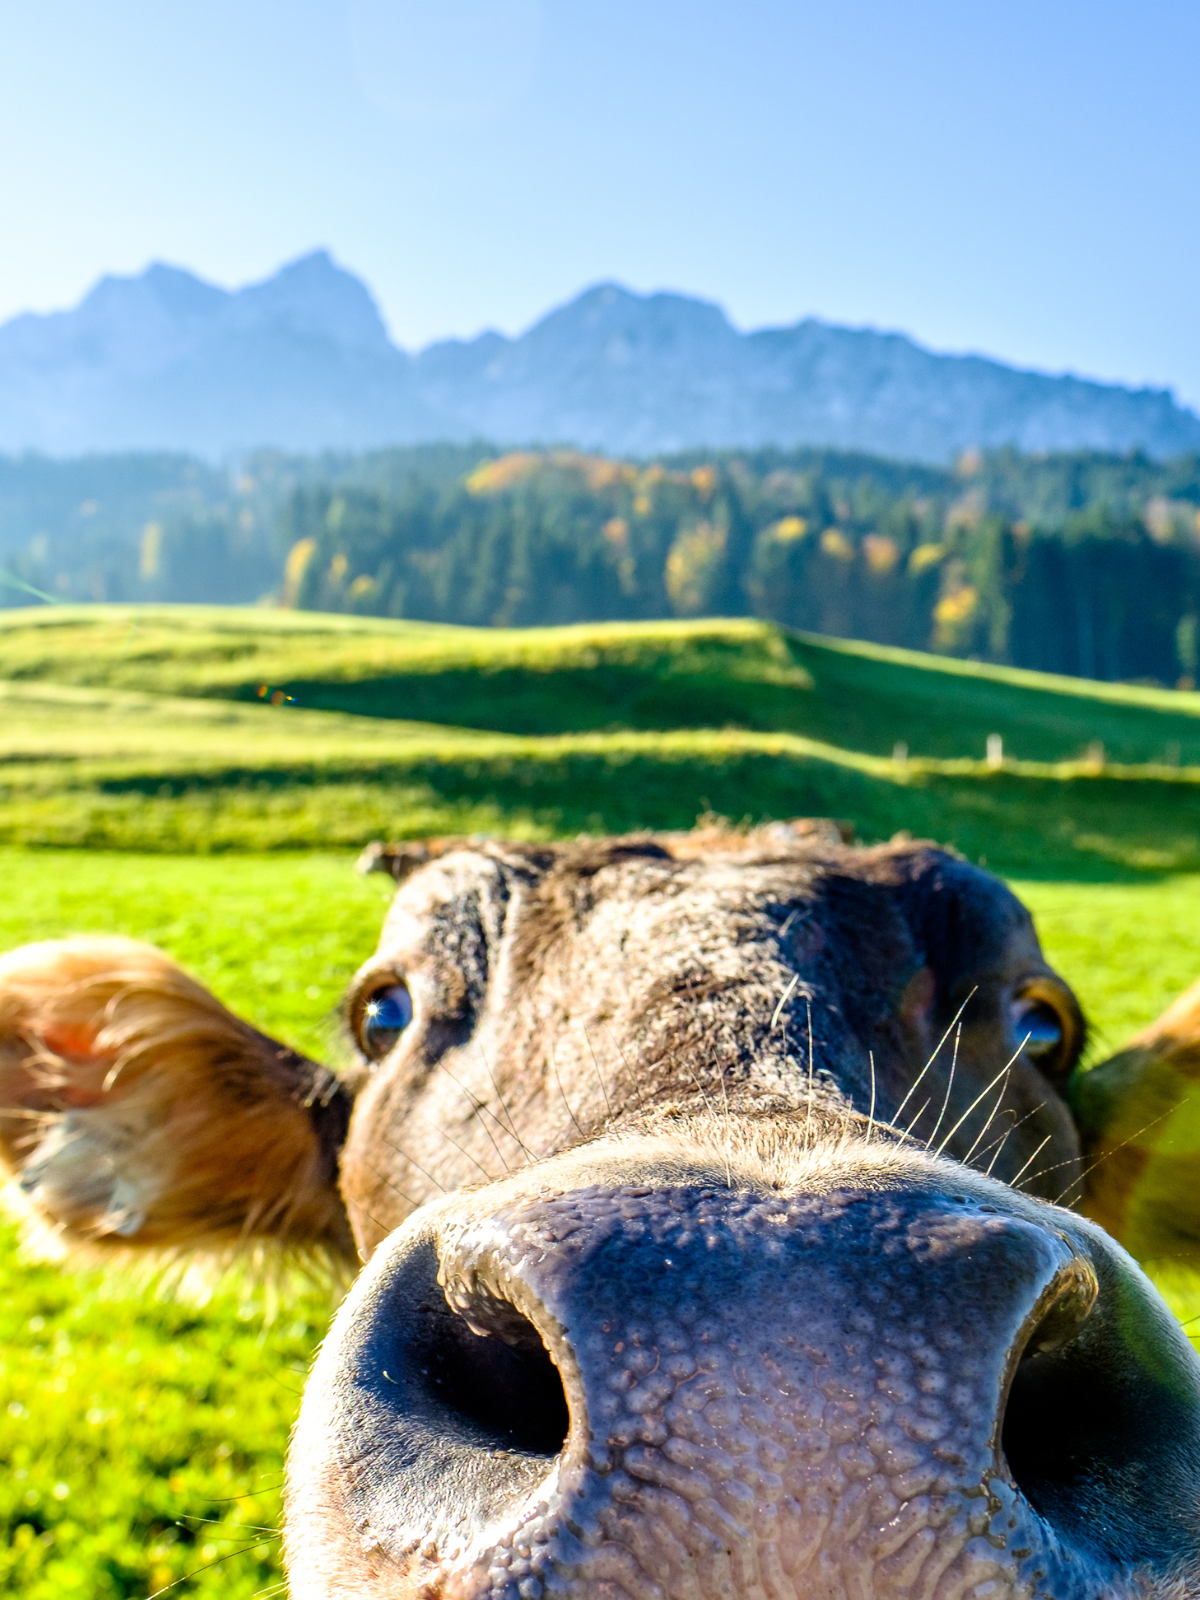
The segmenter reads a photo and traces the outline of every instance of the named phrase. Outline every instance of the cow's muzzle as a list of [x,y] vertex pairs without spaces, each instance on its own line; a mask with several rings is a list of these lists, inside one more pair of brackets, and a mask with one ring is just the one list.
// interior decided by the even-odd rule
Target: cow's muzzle
[[731,1188],[709,1181],[591,1183],[554,1193],[456,1197],[418,1214],[381,1249],[340,1315],[313,1376],[293,1451],[289,1518],[290,1572],[295,1596],[461,1596],[463,1600],[537,1600],[554,1593],[595,1600],[799,1600],[810,1597],[1096,1596],[1200,1565],[1200,1369],[1185,1338],[1138,1269],[1089,1224],[953,1168],[929,1162],[900,1174],[850,1172],[816,1189]]

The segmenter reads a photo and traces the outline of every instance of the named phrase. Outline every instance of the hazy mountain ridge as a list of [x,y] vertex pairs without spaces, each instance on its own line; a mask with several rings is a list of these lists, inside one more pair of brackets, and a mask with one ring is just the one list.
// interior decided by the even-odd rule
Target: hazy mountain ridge
[[61,454],[132,449],[189,450],[214,457],[262,445],[309,451],[479,437],[506,443],[566,442],[617,453],[642,455],[689,448],[825,445],[942,462],[968,446],[1014,445],[1025,451],[1138,448],[1161,458],[1200,448],[1200,418],[1164,390],[1128,387],[1018,369],[984,357],[935,354],[900,334],[837,327],[810,317],[790,327],[739,333],[715,304],[677,294],[637,295],[615,285],[593,287],[513,339],[494,333],[437,343],[413,356],[393,346],[367,286],[318,251],[263,282],[230,293],[179,269],[156,264],[135,278],[103,278],[73,311],[21,315],[0,327],[0,450]]

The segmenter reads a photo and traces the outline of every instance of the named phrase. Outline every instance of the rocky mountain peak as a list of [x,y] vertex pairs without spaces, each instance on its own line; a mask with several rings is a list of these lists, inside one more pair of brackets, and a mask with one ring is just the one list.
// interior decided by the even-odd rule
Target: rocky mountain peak
[[697,448],[824,445],[934,462],[950,461],[965,448],[1010,445],[1026,450],[1100,449],[1166,456],[1200,448],[1200,418],[1168,393],[1021,370],[984,357],[940,355],[899,334],[833,326],[811,316],[791,326],[740,333],[717,304],[671,291],[640,295],[614,282],[599,283],[550,312],[517,338],[490,331],[472,339],[440,341],[412,357],[393,346],[369,288],[322,249],[292,262],[261,282],[228,292],[176,266],[156,263],[135,277],[105,277],[70,311],[16,317],[0,328],[0,450],[61,452],[169,448],[217,456],[262,445],[311,450],[483,438],[502,444],[562,443],[628,455]]

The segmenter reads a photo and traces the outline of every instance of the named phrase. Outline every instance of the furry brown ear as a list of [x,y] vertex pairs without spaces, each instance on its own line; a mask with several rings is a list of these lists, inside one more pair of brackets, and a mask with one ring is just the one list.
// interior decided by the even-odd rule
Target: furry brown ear
[[1070,1084],[1070,1101],[1083,1142],[1088,1171],[1082,1209],[1140,1260],[1173,1259],[1186,1265],[1200,1265],[1200,981],[1119,1053],[1093,1068],[1075,1074]]
[[103,1251],[234,1251],[265,1242],[333,1257],[352,1255],[346,1216],[337,1187],[337,1163],[348,1120],[351,1098],[332,1074],[242,1022],[160,951],[123,938],[80,938],[24,946],[0,957],[0,1162],[16,1180],[14,1197],[29,1219],[49,1228],[62,1246]]

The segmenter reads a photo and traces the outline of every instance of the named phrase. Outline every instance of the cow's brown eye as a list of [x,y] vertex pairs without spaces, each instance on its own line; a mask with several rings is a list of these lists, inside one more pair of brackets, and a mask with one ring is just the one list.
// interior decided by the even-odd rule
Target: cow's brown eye
[[392,1049],[413,1018],[413,1004],[411,995],[406,985],[394,984],[374,991],[363,1006],[358,1027],[359,1042],[364,1054],[373,1061],[382,1060]]

